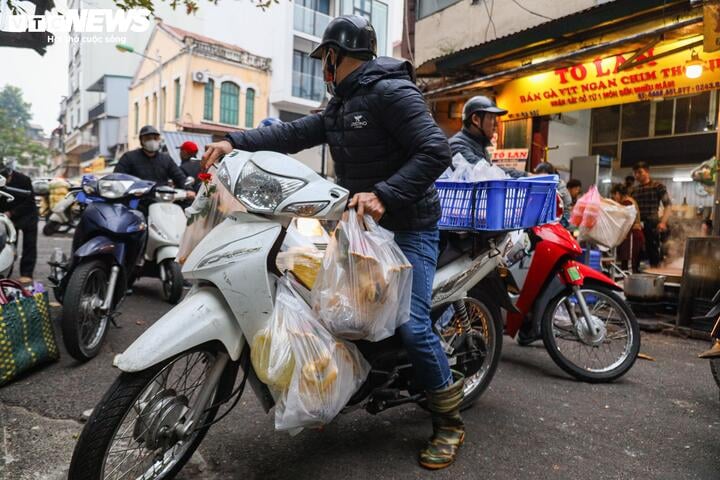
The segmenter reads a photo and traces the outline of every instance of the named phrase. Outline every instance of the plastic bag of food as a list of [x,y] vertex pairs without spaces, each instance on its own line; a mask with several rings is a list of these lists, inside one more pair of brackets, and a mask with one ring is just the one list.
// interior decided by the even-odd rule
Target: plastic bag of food
[[[197,178],[202,184],[191,206],[185,209],[185,214],[188,219],[187,227],[182,236],[176,261],[182,265],[193,250],[207,234],[233,211],[240,209],[237,201],[231,193],[218,181],[213,173],[200,173]],[[213,167],[213,172],[217,170]]]
[[278,285],[275,307],[268,327],[255,335],[251,349],[251,359],[258,377],[269,385],[276,398],[275,426],[277,430],[290,430],[302,427],[314,427],[329,423],[346,405],[352,396],[363,383],[371,368],[354,345],[334,338],[323,326],[307,303],[294,291],[287,280],[283,277]]
[[581,225],[579,229],[579,235],[578,239],[581,241],[590,241],[598,245],[609,248],[615,247],[621,244],[627,236],[635,220],[637,212],[634,205],[625,206],[611,200],[602,198],[600,202],[600,206],[593,226],[589,227]]
[[340,222],[328,247],[321,270],[313,290],[313,306],[330,332],[339,337],[350,340],[362,339],[376,341],[392,336],[397,328],[409,319],[410,303],[412,284],[412,266],[395,242],[393,233],[378,226],[372,218],[366,215],[362,224],[354,210],[350,210],[346,220]]
[[317,219],[295,218],[289,225],[280,251],[277,256],[276,263],[280,271],[291,271],[298,280],[308,289],[312,289],[322,265],[325,250],[330,240],[329,236]]
[[715,186],[717,173],[717,161],[715,157],[703,162],[691,172],[691,178],[704,186],[713,187]]
[[585,227],[589,229],[593,228],[597,221],[601,206],[601,196],[594,184],[589,188],[588,192],[579,198],[571,213],[570,222],[572,225]]
[[472,181],[472,174],[474,166],[473,164],[469,163],[461,153],[456,153],[452,159],[452,171],[450,172],[448,180],[456,182],[468,182]]

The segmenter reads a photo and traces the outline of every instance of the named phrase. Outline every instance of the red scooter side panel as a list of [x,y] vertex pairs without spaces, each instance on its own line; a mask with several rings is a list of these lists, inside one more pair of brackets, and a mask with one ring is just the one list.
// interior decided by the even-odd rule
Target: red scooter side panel
[[558,223],[553,223],[532,228],[533,233],[543,240],[541,243],[549,242],[554,244],[559,247],[563,248],[574,257],[582,253],[582,249],[573,236],[563,226]]
[[602,273],[584,264],[578,262],[576,265],[583,277],[583,282],[585,282],[589,279],[595,280],[603,284],[609,288],[618,291],[622,291],[622,288],[618,284]]

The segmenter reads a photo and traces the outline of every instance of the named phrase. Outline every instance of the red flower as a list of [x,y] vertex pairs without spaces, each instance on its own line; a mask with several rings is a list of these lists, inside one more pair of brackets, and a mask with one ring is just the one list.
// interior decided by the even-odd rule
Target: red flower
[[212,178],[212,174],[210,173],[199,173],[198,176],[198,181],[199,179],[202,183],[206,183],[207,184]]

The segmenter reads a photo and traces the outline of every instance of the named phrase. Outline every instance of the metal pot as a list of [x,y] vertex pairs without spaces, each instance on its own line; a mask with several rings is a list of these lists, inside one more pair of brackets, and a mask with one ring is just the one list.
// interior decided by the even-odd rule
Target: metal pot
[[658,300],[664,297],[664,287],[666,276],[662,275],[638,274],[632,274],[624,279],[624,292],[626,297],[641,300]]

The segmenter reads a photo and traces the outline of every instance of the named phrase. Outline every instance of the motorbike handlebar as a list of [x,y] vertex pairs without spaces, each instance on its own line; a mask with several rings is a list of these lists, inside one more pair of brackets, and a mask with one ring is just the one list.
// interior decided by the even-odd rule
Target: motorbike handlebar
[[13,187],[5,186],[1,188],[8,192],[10,192],[17,195],[24,195],[26,196],[33,195],[33,192],[29,190],[21,189]]

